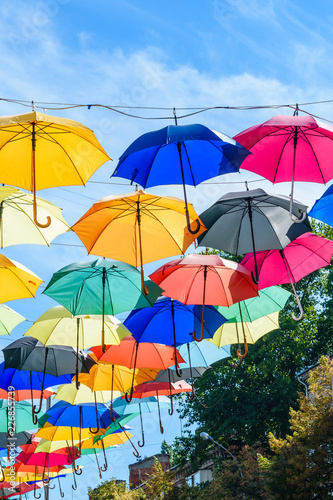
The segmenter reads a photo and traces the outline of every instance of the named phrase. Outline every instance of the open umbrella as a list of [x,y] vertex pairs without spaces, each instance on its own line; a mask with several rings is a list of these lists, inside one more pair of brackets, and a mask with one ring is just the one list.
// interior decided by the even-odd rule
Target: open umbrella
[[162,343],[144,342],[138,342],[133,336],[128,336],[122,340],[118,346],[108,346],[104,354],[101,347],[94,347],[90,349],[95,355],[100,363],[109,363],[115,365],[125,366],[133,370],[133,374],[132,385],[130,389],[130,397],[125,393],[125,398],[127,402],[131,402],[131,395],[133,391],[135,374],[135,369],[138,368],[166,369],[173,364],[177,365],[184,361],[177,350],[168,345],[163,345]]
[[330,185],[324,193],[315,203],[311,209],[308,215],[333,227],[333,185]]
[[[102,391],[91,391],[91,389],[83,384],[81,384],[78,390],[74,381],[70,384],[65,384],[60,386],[55,394],[54,399],[66,401],[72,404],[89,403],[97,402],[102,403],[107,403],[111,398],[110,390]],[[122,393],[117,394],[114,390],[113,397],[119,397]]]
[[[92,346],[96,345],[102,319],[100,316],[94,316],[88,315],[79,317],[75,317],[66,309],[62,306],[55,306],[41,315],[28,330],[24,335],[30,336],[39,340],[45,345],[64,345],[76,347],[77,352],[76,375],[78,375],[79,367],[79,349],[86,349]],[[106,343],[110,344],[119,344],[122,339],[131,333],[127,329],[117,318],[105,315],[103,323]]]
[[37,221],[37,209],[36,190],[66,185],[83,185],[96,170],[101,165],[110,159],[99,143],[91,130],[79,123],[69,119],[50,116],[33,110],[32,112],[19,115],[0,117],[0,146],[1,182],[25,189],[33,193],[34,200],[33,207],[33,214],[34,222],[40,227],[47,227],[51,224],[51,220],[48,216],[45,225]]
[[[120,260],[136,267],[141,267],[141,280],[143,293],[147,291],[144,284],[143,264],[159,259],[181,254],[192,244],[195,238],[187,229],[184,211],[184,202],[176,198],[156,196],[142,191],[137,191],[128,195],[120,196],[110,196],[101,200],[93,205],[72,228],[86,246],[88,253]],[[189,205],[189,217],[191,222],[198,219],[192,205]],[[206,229],[202,225],[200,233]]]
[[[247,321],[231,322],[226,323],[219,328],[212,339],[208,340],[219,347],[231,344],[238,344],[237,354],[241,359],[247,355],[248,351],[247,343],[254,344],[259,338],[273,330],[280,329],[278,318],[279,316],[279,312],[275,312],[261,317],[251,322]],[[244,343],[245,354],[241,354],[240,347],[240,343]]]
[[52,221],[51,227],[43,228],[39,227],[33,220],[34,200],[32,195],[10,186],[0,187],[0,246],[3,248],[13,245],[20,244],[36,244],[49,245],[54,238],[70,229],[62,215],[62,210],[55,205],[41,198],[36,198],[36,202],[39,214],[45,220],[48,216]]
[[[197,237],[199,245],[220,249],[235,255],[242,255],[251,251],[256,257],[256,250],[282,249],[289,243],[305,232],[312,231],[307,216],[302,224],[297,224],[290,220],[288,214],[290,201],[287,197],[280,195],[272,195],[261,189],[257,189],[225,194],[199,216],[209,230]],[[306,206],[294,201],[293,214],[300,219],[306,211]],[[258,272],[257,265],[255,265],[255,272],[252,276],[254,281],[258,283]]]
[[0,304],[0,335],[9,335],[10,333],[17,325],[26,320],[24,317],[6,305],[4,304]]
[[195,229],[191,229],[191,222],[189,212],[185,185],[196,185],[210,178],[224,174],[238,171],[241,163],[249,153],[246,149],[229,137],[199,124],[183,125],[177,125],[177,120],[175,112],[175,125],[170,125],[162,129],[146,133],[135,140],[121,156],[112,176],[127,178],[145,188],[158,185],[169,184],[182,184],[183,188],[188,231],[193,234],[198,234],[200,227],[199,219]]
[[160,287],[155,285],[152,281],[145,279],[145,285],[150,286],[148,295],[142,293],[140,272],[131,265],[116,261],[111,261],[100,258],[94,261],[74,263],[61,269],[54,274],[43,293],[53,298],[65,307],[74,315],[91,314],[102,314],[102,346],[105,351],[104,315],[108,313],[112,315],[137,308],[151,306],[162,291]]
[[[79,349],[79,357],[77,357],[77,350],[73,347],[57,345],[45,346],[39,341],[32,337],[24,337],[12,343],[3,350],[5,361],[5,368],[15,368],[19,370],[37,371],[43,374],[41,391],[44,387],[46,374],[53,375],[57,377],[63,375],[74,374],[76,369],[78,358],[79,367],[79,371],[89,372],[90,368],[95,364],[95,361],[83,351]],[[41,397],[38,411],[33,405],[33,414],[39,413],[42,405],[42,399]]]
[[242,164],[242,168],[246,169],[263,176],[273,183],[291,181],[290,210],[290,216],[295,222],[302,221],[305,215],[299,220],[293,216],[293,194],[295,181],[325,183],[333,178],[333,169],[331,163],[331,159],[333,152],[333,126],[323,123],[311,116],[298,116],[298,108],[293,116],[278,115],[261,124],[253,126],[237,134],[234,138],[251,152]]
[[[31,430],[39,426],[39,421],[33,423],[31,412],[32,408],[30,404],[24,401],[20,402],[14,402],[10,400],[2,400],[0,403],[0,432],[6,432],[9,438],[20,432],[25,431]],[[44,414],[41,412],[41,416]]]
[[38,288],[43,281],[37,275],[21,264],[2,255],[0,255],[0,303],[17,299],[34,297]]
[[[330,264],[333,253],[333,241],[327,239],[312,233],[306,233],[290,243],[282,250],[270,250],[257,253],[257,259],[259,271],[259,289],[281,284],[291,284],[300,312],[298,318],[293,314],[294,320],[300,320],[303,315],[303,311],[301,303],[296,291],[294,284],[310,273],[320,268]],[[254,266],[253,254],[247,254],[241,262],[248,269],[253,270]]]
[[163,294],[173,298],[185,304],[202,304],[201,332],[200,338],[195,340],[201,341],[204,336],[204,315],[205,305],[218,305],[229,306],[236,302],[258,295],[258,288],[251,278],[251,273],[243,266],[233,261],[223,259],[217,255],[205,255],[191,254],[182,259],[173,260],[162,266],[150,275],[151,279],[161,286],[164,290]]

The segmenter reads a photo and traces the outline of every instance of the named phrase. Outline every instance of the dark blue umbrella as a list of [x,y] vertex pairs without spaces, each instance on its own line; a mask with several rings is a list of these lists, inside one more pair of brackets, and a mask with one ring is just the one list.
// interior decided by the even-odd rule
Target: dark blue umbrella
[[321,198],[318,199],[313,206],[308,214],[309,216],[319,220],[333,227],[333,183],[324,193]]
[[173,184],[182,184],[184,190],[185,206],[188,230],[193,234],[197,233],[200,227],[199,220],[195,231],[191,230],[187,204],[187,199],[185,185],[196,185],[210,178],[220,175],[239,171],[240,165],[249,153],[246,149],[233,139],[223,134],[214,131],[203,125],[198,124],[184,125],[177,125],[177,119],[175,114],[175,125],[170,125],[162,129],[143,134],[132,143],[121,156],[114,172],[113,176],[130,179],[132,183],[140,184],[144,188],[158,185]]
[[[138,309],[131,312],[124,324],[129,330],[138,342],[154,342],[174,346],[176,359],[176,346],[188,343],[192,341],[196,331],[201,329],[202,306],[196,305],[185,305],[180,302],[167,297],[161,297],[155,302],[151,308]],[[205,306],[206,313],[205,318],[203,336],[205,338],[212,338],[218,328],[227,321],[213,306]],[[176,364],[175,368],[178,374],[181,375]]]

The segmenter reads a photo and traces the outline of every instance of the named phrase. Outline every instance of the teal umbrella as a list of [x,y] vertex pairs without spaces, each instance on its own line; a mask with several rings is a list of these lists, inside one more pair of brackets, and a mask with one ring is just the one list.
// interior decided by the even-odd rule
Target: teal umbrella
[[103,352],[105,352],[104,329],[104,315],[114,315],[118,313],[151,306],[162,292],[161,288],[146,277],[144,281],[149,290],[148,294],[142,292],[141,285],[141,274],[135,267],[121,262],[100,258],[94,261],[86,262],[77,262],[69,265],[54,273],[43,293],[53,298],[76,316],[86,314],[102,314],[102,340]]
[[259,290],[259,295],[234,304],[229,307],[216,306],[216,308],[228,321],[233,323],[238,322],[252,322],[259,318],[278,311],[282,310],[291,295],[291,293],[284,289],[278,286],[272,286]]
[[[19,402],[9,399],[7,400],[0,400],[0,432],[4,432],[8,433],[9,438],[15,434],[19,432],[30,430],[40,426],[39,422],[35,425],[32,418],[32,407],[30,403],[23,401]],[[41,416],[45,413],[41,412]]]

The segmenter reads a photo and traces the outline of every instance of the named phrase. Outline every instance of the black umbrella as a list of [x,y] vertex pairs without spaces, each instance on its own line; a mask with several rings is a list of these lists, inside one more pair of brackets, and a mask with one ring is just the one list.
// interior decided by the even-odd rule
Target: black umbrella
[[12,443],[15,447],[31,443],[32,436],[33,436],[31,432],[26,431],[22,431],[22,432],[17,433],[12,436],[8,436],[8,432],[1,432],[0,435],[0,448],[7,448],[8,444],[11,445]]
[[[220,249],[235,255],[242,255],[248,252],[253,252],[256,256],[256,251],[285,248],[288,244],[302,234],[312,230],[306,214],[303,223],[296,223],[289,218],[289,198],[281,195],[272,195],[261,189],[256,189],[226,194],[200,215],[200,219],[207,228],[206,232],[198,236],[198,243],[203,246]],[[307,206],[294,201],[293,208],[293,215],[300,220],[306,212]],[[255,258],[255,273],[251,273],[254,281],[258,283],[258,266]]]
[[42,389],[41,393],[39,409],[37,411],[35,406],[33,406],[33,416],[41,411],[44,384],[45,374],[57,376],[68,374],[74,374],[76,370],[77,360],[77,352],[78,354],[79,372],[83,372],[88,373],[95,362],[85,351],[69,346],[54,345],[44,346],[39,340],[28,336],[15,341],[3,349],[5,364],[5,368],[15,368],[19,370],[35,371],[43,373]]

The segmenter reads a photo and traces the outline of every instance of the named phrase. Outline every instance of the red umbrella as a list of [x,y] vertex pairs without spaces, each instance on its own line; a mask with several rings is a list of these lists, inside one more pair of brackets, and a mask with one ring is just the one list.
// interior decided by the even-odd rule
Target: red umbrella
[[[42,392],[43,391],[37,390],[28,390],[23,389],[19,390],[15,390],[15,392],[10,392],[10,398],[15,400],[16,401],[21,401],[29,399],[38,399],[42,396],[42,399],[47,399],[51,396],[55,394],[55,392],[51,390],[44,390],[42,395]],[[0,389],[0,399],[8,399],[8,393],[5,389]]]
[[[191,254],[182,259],[173,260],[156,270],[150,277],[153,281],[161,286],[164,290],[164,294],[185,304],[210,305],[222,305],[228,307],[235,303],[258,295],[258,287],[253,281],[250,272],[244,267],[236,262],[224,259],[216,255],[205,255]],[[201,335],[198,340],[193,333],[195,340],[202,341],[204,330],[204,306],[202,309]]]
[[[293,116],[278,115],[261,124],[252,126],[236,135],[234,139],[252,152],[243,162],[241,167],[264,177],[274,183],[292,181],[290,208],[290,217],[295,221],[292,212],[294,181],[325,183],[333,178],[333,166],[332,162],[333,152],[333,127],[318,120],[311,116],[298,116],[298,106]],[[301,220],[305,218],[305,213]]]
[[[300,320],[303,315],[303,310],[299,298],[295,289],[294,284],[305,276],[318,269],[330,264],[333,253],[333,241],[327,239],[312,233],[305,233],[290,243],[282,250],[272,250],[257,252],[256,257],[259,270],[259,289],[269,287],[274,285],[287,284],[291,283],[301,314],[297,317],[293,314],[294,320]],[[254,270],[254,260],[253,253],[248,253],[241,262],[249,270]]]

